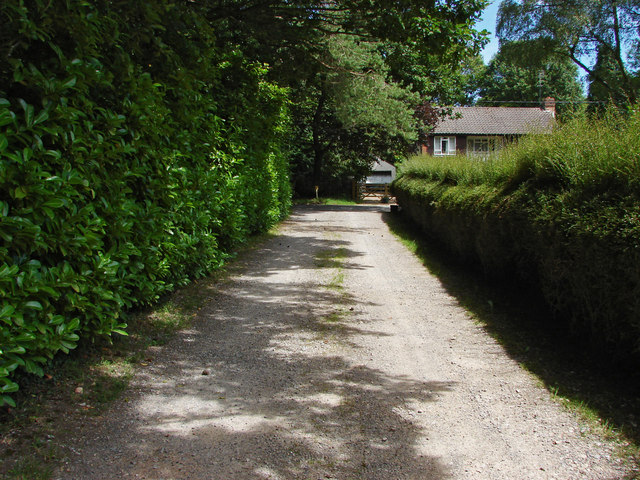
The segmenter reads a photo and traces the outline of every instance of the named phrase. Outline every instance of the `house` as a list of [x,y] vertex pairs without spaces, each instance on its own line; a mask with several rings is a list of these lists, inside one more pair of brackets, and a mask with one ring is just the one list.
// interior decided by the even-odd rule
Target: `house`
[[439,156],[460,154],[477,155],[482,155],[500,148],[506,143],[520,136],[530,133],[543,133],[550,132],[555,122],[555,100],[548,96],[544,101],[543,107],[453,107],[451,116],[442,119],[428,135],[426,145],[422,145],[421,150],[423,154]]

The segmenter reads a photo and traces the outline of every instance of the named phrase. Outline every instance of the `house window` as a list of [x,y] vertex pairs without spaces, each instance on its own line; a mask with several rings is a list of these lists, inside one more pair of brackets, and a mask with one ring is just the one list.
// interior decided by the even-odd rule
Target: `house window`
[[456,137],[449,137],[436,136],[434,139],[434,155],[456,155]]
[[503,142],[501,137],[474,137],[470,136],[467,140],[467,153],[471,155],[487,155],[491,152],[498,150],[502,147]]

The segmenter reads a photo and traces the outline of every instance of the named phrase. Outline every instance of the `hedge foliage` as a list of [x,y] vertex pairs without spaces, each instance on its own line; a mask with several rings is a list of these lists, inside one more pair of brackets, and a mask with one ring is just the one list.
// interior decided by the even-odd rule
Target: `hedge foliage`
[[291,203],[285,140],[288,120],[286,92],[266,80],[266,67],[246,61],[240,49],[232,45],[217,46],[216,34],[191,2],[168,3],[163,1],[3,0],[0,5],[0,344],[0,403],[14,404],[9,394],[19,389],[11,374],[18,368],[41,375],[43,366],[58,351],[69,352],[80,339],[126,332],[124,313],[133,306],[151,303],[161,295],[220,266],[229,252],[250,234],[265,229],[285,215]]
[[486,160],[469,157],[441,158],[415,158],[402,165],[394,189],[403,208],[424,230],[462,260],[477,263],[489,275],[501,278],[518,277],[542,292],[557,319],[566,320],[574,334],[595,350],[620,359],[637,361],[640,357],[640,111],[636,110],[626,117],[611,113],[601,120],[581,119],[565,125],[553,134],[532,136]]

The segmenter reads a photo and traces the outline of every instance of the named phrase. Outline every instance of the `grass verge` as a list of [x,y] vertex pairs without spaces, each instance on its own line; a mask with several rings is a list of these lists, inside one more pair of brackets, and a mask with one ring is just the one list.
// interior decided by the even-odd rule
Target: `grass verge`
[[299,205],[356,205],[359,203],[347,197],[322,197],[318,198],[302,198],[294,200],[294,204]]
[[384,218],[392,232],[405,246],[419,258],[428,270],[439,278],[443,285],[487,332],[495,338],[520,365],[534,375],[559,403],[577,414],[581,421],[583,433],[596,432],[618,444],[620,456],[634,465],[640,475],[640,373],[626,370],[623,365],[618,369],[599,363],[571,342],[569,335],[562,327],[543,320],[550,317],[539,300],[516,286],[487,281],[480,272],[469,270],[468,266],[460,264],[443,250],[424,239],[424,235],[401,215],[386,214]]

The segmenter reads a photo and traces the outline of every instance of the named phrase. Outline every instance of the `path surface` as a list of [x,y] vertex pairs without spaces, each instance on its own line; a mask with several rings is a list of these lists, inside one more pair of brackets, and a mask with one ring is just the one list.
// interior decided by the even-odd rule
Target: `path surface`
[[389,232],[377,207],[298,207],[277,236],[236,263],[234,273],[211,291],[211,300],[194,325],[157,353],[153,363],[139,372],[127,397],[109,413],[80,431],[74,453],[56,479],[435,479],[617,479],[625,474],[608,444],[580,433],[581,425],[526,373],[474,322],[440,284]]

